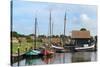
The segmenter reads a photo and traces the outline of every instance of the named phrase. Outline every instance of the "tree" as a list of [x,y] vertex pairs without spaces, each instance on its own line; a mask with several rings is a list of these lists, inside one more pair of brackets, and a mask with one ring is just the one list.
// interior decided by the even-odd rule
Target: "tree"
[[63,37],[67,38],[66,34],[65,37],[62,33],[60,36],[60,38],[65,38]]
[[56,38],[59,38],[59,35],[55,35]]
[[33,42],[33,39],[28,36],[26,38],[27,42]]
[[14,37],[18,38],[19,36],[19,34],[15,31],[11,31],[11,36]]
[[26,35],[17,33],[16,31],[11,31],[11,36],[14,37],[18,38],[21,37],[26,37]]
[[54,35],[50,36],[53,38],[56,36]]
[[38,35],[38,38],[46,38],[46,36],[44,35]]
[[80,31],[86,31],[86,29],[85,28],[81,28]]
[[20,38],[21,37],[26,37],[26,36],[22,34],[18,34]]
[[35,34],[30,34],[27,36],[35,36]]

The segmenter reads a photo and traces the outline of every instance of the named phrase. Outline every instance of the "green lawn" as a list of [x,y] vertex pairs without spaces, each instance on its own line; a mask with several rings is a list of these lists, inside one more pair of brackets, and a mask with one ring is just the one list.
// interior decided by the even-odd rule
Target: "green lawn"
[[[23,53],[27,51],[24,49],[28,48],[26,49],[29,50],[29,48],[34,47],[34,43],[32,42],[33,43],[22,42],[20,46],[20,43],[12,43],[12,50],[13,54],[15,54],[19,51],[17,51],[19,46],[20,52],[21,53]],[[37,46],[36,44],[37,48],[43,44],[42,42],[37,42]]]

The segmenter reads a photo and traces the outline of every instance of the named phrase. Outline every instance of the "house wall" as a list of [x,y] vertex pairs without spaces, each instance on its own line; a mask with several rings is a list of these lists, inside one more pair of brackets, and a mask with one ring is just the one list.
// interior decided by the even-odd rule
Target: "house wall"
[[89,40],[91,39],[74,39],[74,45],[76,46],[83,47],[85,43],[86,44],[90,45],[90,44]]

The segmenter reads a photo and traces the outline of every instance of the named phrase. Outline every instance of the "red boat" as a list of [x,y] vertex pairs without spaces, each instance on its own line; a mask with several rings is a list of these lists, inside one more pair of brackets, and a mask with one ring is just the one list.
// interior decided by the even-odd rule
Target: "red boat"
[[51,50],[48,50],[44,49],[41,53],[45,56],[54,54],[55,53]]
[[[41,53],[45,56],[49,55],[47,56],[52,55],[55,53],[50,49],[49,49],[51,46],[51,29],[52,31],[51,26],[51,10],[50,13],[50,19],[49,17],[50,21],[49,23],[50,25],[50,26],[49,30],[50,28],[49,32],[50,36],[49,34],[50,37],[48,37],[49,39],[49,45],[48,43],[47,47],[45,47],[44,51],[43,49]],[[48,46],[49,46],[49,47],[48,48]]]
[[43,61],[47,64],[49,64],[53,62],[54,60],[54,58],[52,57],[43,57],[42,60]]

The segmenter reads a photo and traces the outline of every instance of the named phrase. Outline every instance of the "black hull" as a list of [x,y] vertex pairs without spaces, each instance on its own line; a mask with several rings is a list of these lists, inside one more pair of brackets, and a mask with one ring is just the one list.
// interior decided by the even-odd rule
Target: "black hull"
[[91,51],[95,51],[95,49],[91,48],[87,48],[89,49],[76,49],[74,50],[78,52],[87,51],[85,52]]
[[40,54],[36,55],[24,55],[24,58],[39,58],[43,56],[43,54]]
[[56,50],[56,53],[65,53],[65,50]]

